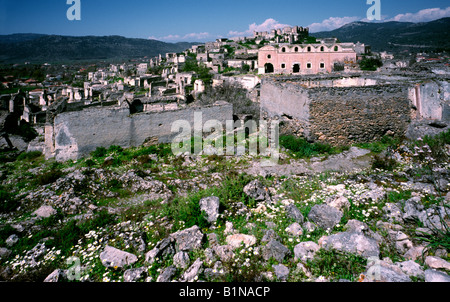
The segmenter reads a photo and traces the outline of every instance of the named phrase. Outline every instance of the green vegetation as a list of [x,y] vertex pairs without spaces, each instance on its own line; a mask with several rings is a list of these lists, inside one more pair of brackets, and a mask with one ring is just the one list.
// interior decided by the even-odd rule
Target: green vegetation
[[[211,72],[210,74],[210,69],[208,68],[202,63],[197,62],[193,57],[187,56],[185,64],[183,68],[182,67],[182,72],[187,72],[192,71],[196,73],[197,74],[197,78],[202,80],[206,85],[212,83],[212,78],[213,76]],[[195,81],[195,78],[193,78],[192,81]]]
[[364,57],[359,63],[361,70],[368,71],[376,71],[377,69],[378,68],[383,66],[382,60],[380,58],[368,57]]
[[334,147],[330,145],[326,144],[318,143],[311,143],[307,142],[304,138],[299,138],[292,136],[280,136],[280,146],[284,147],[290,151],[292,155],[298,158],[310,158],[314,156],[325,154],[330,155],[339,153],[348,148],[344,147]]
[[[14,209],[19,214],[13,219],[3,219],[0,224],[0,246],[5,246],[7,237],[16,233],[15,224],[28,220],[32,212],[43,203],[41,199],[28,202],[27,195],[43,191],[59,190],[48,200],[65,199],[65,189],[55,189],[55,181],[64,182],[64,175],[73,172],[84,179],[75,185],[68,176],[70,189],[82,200],[98,208],[94,211],[72,213],[66,212],[64,207],[55,206],[57,213],[48,218],[39,219],[34,223],[32,236],[19,236],[19,240],[11,249],[11,256],[0,261],[0,267],[11,266],[19,281],[40,281],[57,268],[67,269],[67,256],[78,256],[86,270],[82,274],[82,281],[121,281],[125,268],[105,268],[98,258],[106,244],[137,255],[150,251],[156,244],[174,232],[198,225],[204,234],[216,234],[220,245],[227,244],[224,230],[231,223],[235,232],[257,237],[257,245],[240,247],[234,250],[234,256],[227,261],[221,261],[223,274],[213,276],[203,273],[199,275],[199,281],[250,282],[266,279],[262,272],[274,272],[274,265],[283,264],[291,271],[286,281],[312,281],[320,276],[331,281],[342,279],[354,281],[366,270],[367,260],[357,255],[335,250],[319,250],[313,259],[305,261],[290,258],[265,260],[262,254],[266,243],[261,240],[270,229],[279,236],[279,240],[292,254],[297,243],[311,241],[317,243],[320,238],[346,230],[346,223],[354,218],[367,224],[370,230],[378,233],[385,240],[379,244],[381,258],[388,257],[395,262],[404,260],[403,256],[389,240],[389,232],[376,223],[386,219],[383,208],[389,203],[402,205],[413,196],[417,196],[417,190],[399,185],[408,182],[410,178],[403,175],[407,169],[401,160],[392,170],[385,166],[382,170],[345,173],[329,172],[311,175],[277,176],[258,177],[245,174],[243,169],[254,163],[246,156],[230,158],[218,155],[198,155],[194,162],[191,157],[173,156],[170,144],[124,148],[119,146],[99,147],[88,157],[75,161],[60,163],[45,160],[40,152],[21,153],[14,161],[1,163],[3,184],[0,188],[1,212],[7,218]],[[287,204],[294,204],[307,222],[312,207],[324,203],[337,194],[337,185],[350,204],[342,210],[343,218],[333,229],[308,229],[304,226],[301,234],[294,235],[287,230],[295,220],[286,213]],[[309,143],[303,139],[287,136],[279,140],[290,154],[300,158],[335,154],[345,149],[326,145]],[[449,249],[449,229],[434,229],[432,234],[418,234],[415,227],[406,224],[403,230],[410,238],[428,245],[429,250]],[[140,179],[161,181],[171,193],[166,197],[151,198],[145,189],[135,191],[121,176],[132,170]],[[155,281],[162,271],[173,263],[173,258],[163,254],[151,264],[146,263],[143,256],[131,268],[146,267],[147,281]],[[386,137],[377,142],[361,145],[383,160],[383,152],[388,153],[392,150],[401,150],[399,139]],[[219,215],[217,222],[209,223],[198,205],[201,198],[217,196],[220,202]],[[256,179],[273,198],[272,202],[257,202],[244,192],[244,187]],[[203,250],[213,247],[206,235],[200,249],[187,253],[192,262],[197,259],[202,260],[205,269],[216,269]],[[443,148],[448,141],[448,133],[434,138],[425,138],[412,145],[422,149]],[[27,253],[41,243],[47,248],[38,270],[29,266]],[[421,193],[421,202],[427,210],[442,204],[443,196]],[[385,194],[373,201],[371,196],[368,182],[381,187]],[[308,277],[297,268],[299,260],[312,275]],[[183,269],[176,269],[175,278],[181,277]],[[387,179],[397,180],[391,183]]]
[[361,143],[355,144],[356,146],[361,148],[368,149],[373,152],[378,154],[388,149],[389,148],[395,149],[401,144],[402,140],[401,138],[396,138],[389,136],[385,136],[381,138],[381,140],[368,143]]
[[367,260],[363,257],[334,250],[328,250],[320,249],[316,254],[313,260],[308,260],[307,263],[308,267],[314,275],[322,276],[331,280],[346,279],[352,281],[356,281],[361,273],[365,271],[367,263]]

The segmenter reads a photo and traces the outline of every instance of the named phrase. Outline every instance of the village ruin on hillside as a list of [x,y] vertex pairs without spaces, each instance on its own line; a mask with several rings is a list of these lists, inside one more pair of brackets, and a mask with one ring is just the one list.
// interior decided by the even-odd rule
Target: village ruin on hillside
[[[310,36],[308,28],[295,26],[264,32],[257,32],[251,37],[224,39],[193,46],[182,53],[168,53],[130,63],[112,64],[103,68],[77,71],[75,75],[79,85],[61,84],[61,74],[47,74],[44,81],[11,79],[2,84],[6,87],[36,87],[15,93],[1,95],[2,149],[15,148],[42,151],[47,157],[60,160],[75,159],[88,154],[100,146],[119,145],[123,147],[140,145],[144,143],[167,143],[172,139],[171,124],[182,117],[191,121],[194,110],[205,110],[205,115],[222,121],[239,119],[236,109],[220,103],[221,99],[207,100],[208,105],[204,108],[206,90],[228,85],[245,89],[247,98],[252,101],[263,118],[277,119],[292,133],[312,141],[319,141],[333,144],[372,141],[387,134],[396,136],[413,135],[416,123],[425,123],[431,132],[448,128],[450,117],[448,78],[449,74],[448,57],[429,59],[425,56],[416,56],[413,62],[397,58],[386,52],[372,53],[370,46],[362,43],[341,43],[335,38],[316,39]],[[31,142],[23,141],[9,130],[19,126],[23,122],[30,123],[40,135]],[[362,70],[360,61],[371,58],[379,64],[370,71]],[[427,67],[419,71],[411,70],[410,64],[418,62]]]

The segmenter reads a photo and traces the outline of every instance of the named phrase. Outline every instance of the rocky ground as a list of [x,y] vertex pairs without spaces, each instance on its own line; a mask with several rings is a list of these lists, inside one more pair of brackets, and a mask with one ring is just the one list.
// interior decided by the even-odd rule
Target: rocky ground
[[46,161],[36,152],[24,153],[17,157],[4,154],[0,173],[2,206],[0,220],[0,278],[6,281],[126,281],[166,282],[173,281],[221,281],[225,282],[278,281],[299,282],[356,281],[417,282],[450,281],[449,231],[450,227],[449,144],[435,141],[426,142],[420,140],[381,148],[374,144],[350,148],[340,153],[299,159],[287,150],[283,150],[279,164],[271,167],[264,166],[260,157],[240,157],[172,155],[168,146],[97,149],[90,158],[62,163]]

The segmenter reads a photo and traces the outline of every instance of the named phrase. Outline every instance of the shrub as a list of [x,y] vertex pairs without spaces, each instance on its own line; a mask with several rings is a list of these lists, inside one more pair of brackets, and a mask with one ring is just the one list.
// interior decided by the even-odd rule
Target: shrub
[[97,158],[105,157],[107,155],[108,151],[105,147],[97,147],[95,151],[93,152],[92,153],[92,157]]
[[60,178],[63,174],[62,171],[56,168],[52,168],[51,170],[43,173],[37,176],[36,181],[37,184],[40,185],[46,185],[54,182]]
[[380,169],[389,171],[393,171],[398,165],[398,164],[395,159],[392,158],[385,154],[386,155],[376,155],[374,156],[374,160],[372,164],[372,169]]
[[12,194],[2,189],[0,189],[0,213],[7,213],[13,211],[19,206],[19,202],[16,200]]
[[290,150],[294,154],[298,157],[303,158],[309,158],[321,154],[335,154],[338,150],[327,144],[317,143],[311,143],[307,142],[304,138],[299,138],[292,136],[280,136],[280,146]]
[[335,250],[330,250],[320,249],[315,255],[314,259],[307,261],[307,266],[314,276],[323,276],[333,280],[346,279],[354,282],[360,274],[365,271],[366,267],[367,261],[364,257],[351,254],[351,253],[342,252]]
[[185,198],[181,197],[176,197],[165,209],[165,215],[172,218],[174,222],[175,221],[185,221],[185,227],[189,228],[196,225],[202,229],[208,227],[209,225],[204,213],[200,210],[200,206],[199,202],[201,198],[206,197],[205,191],[202,192],[194,193]]
[[31,151],[29,152],[25,152],[20,154],[17,158],[18,161],[28,160],[32,160],[37,158],[41,156],[42,156],[42,152],[38,151]]
[[378,67],[384,66],[380,58],[366,57],[361,60],[359,64],[361,69],[361,70],[370,71],[376,71]]

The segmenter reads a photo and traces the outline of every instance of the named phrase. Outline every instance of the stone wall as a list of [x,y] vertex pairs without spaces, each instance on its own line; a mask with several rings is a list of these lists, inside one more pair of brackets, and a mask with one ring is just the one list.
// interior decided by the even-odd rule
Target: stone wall
[[309,89],[310,107],[310,134],[312,139],[327,142],[336,145],[342,144],[347,145],[353,142],[368,142],[381,139],[384,135],[404,136],[411,119],[411,106],[408,97],[408,88],[400,85],[391,85],[387,86],[353,87],[337,88],[315,88]]
[[[410,99],[409,86],[403,83],[395,84],[379,84],[376,80],[366,79],[342,80],[317,78],[317,81],[310,81],[304,78],[290,79],[263,78],[261,92],[261,104],[262,116],[281,120],[281,131],[286,128],[285,134],[294,134],[305,137],[310,141],[321,141],[335,145],[348,144],[356,142],[367,142],[379,139],[385,135],[403,136],[411,120],[412,115],[412,105]],[[334,81],[337,85],[330,85],[330,81]]]
[[173,121],[185,120],[194,125],[194,112],[201,112],[203,117],[203,123],[207,120],[217,120],[225,124],[225,120],[232,120],[233,109],[231,103],[219,102],[214,105],[200,108],[196,107],[167,111],[151,112],[144,112],[131,115],[129,109],[125,107],[98,107],[86,108],[80,111],[58,113],[55,117],[52,124],[47,124],[45,128],[45,152],[46,158],[54,158],[58,161],[63,161],[71,159],[78,159],[89,154],[98,147],[108,147],[112,145],[117,145],[123,147],[139,146],[148,141],[160,143],[169,143],[177,133],[172,133],[171,129]]

